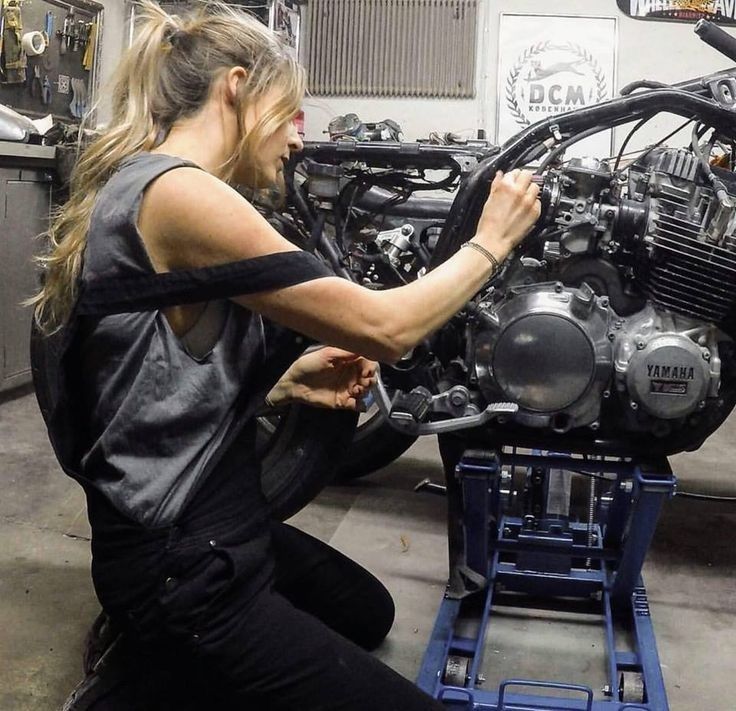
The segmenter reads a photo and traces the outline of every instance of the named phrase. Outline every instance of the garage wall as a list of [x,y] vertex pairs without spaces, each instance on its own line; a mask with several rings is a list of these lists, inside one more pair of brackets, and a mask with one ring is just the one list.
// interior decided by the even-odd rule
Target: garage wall
[[[486,83],[487,68],[494,62],[492,48],[488,40],[488,20],[492,13],[492,7],[495,3],[491,0],[481,0],[479,13],[478,34],[476,45],[476,97],[471,99],[344,97],[310,97],[305,102],[305,135],[308,140],[326,140],[325,131],[330,119],[335,116],[352,112],[368,123],[390,118],[398,122],[403,127],[405,139],[411,141],[421,138],[427,138],[431,131],[451,131],[465,135],[475,137],[477,129],[487,126],[483,88]],[[307,23],[304,22],[303,36],[307,33]],[[306,18],[307,13],[303,7],[301,17]]]
[[[402,125],[408,140],[427,137],[431,131],[451,131],[473,135],[478,128],[485,128],[490,139],[496,138],[496,71],[499,16],[501,12],[550,13],[550,0],[485,0],[482,5],[477,44],[477,94],[475,98],[462,100],[340,97],[310,97],[305,103],[305,129],[308,140],[321,140],[331,117],[353,111],[369,122],[391,117]],[[619,88],[635,79],[650,78],[666,82],[675,82],[728,67],[728,60],[697,39],[688,24],[635,21],[618,12],[615,0],[554,0],[554,14],[614,16],[618,18],[619,40],[617,82]],[[102,87],[114,70],[127,37],[127,3],[122,0],[99,0],[105,7],[105,26],[101,65],[101,83]],[[662,117],[641,129],[631,144],[632,148],[639,148],[660,138],[677,125],[678,118]],[[100,109],[100,119],[103,123],[109,116],[109,109],[103,104]],[[615,139],[618,147],[627,131],[620,128]]]
[[[499,15],[503,12],[608,16],[617,18],[619,39],[617,77],[618,88],[636,79],[649,78],[671,83],[725,68],[730,64],[727,59],[700,41],[688,24],[634,21],[618,11],[615,0],[518,0],[487,0],[483,4],[478,46],[477,95],[475,99],[459,101],[438,100],[315,97],[307,101],[305,107],[306,137],[311,140],[324,139],[323,131],[332,116],[352,111],[368,122],[392,117],[401,124],[408,140],[425,137],[433,130],[473,133],[477,128],[486,127],[488,138],[495,138],[496,129],[497,41],[499,26]],[[630,145],[635,149],[644,146],[662,137],[683,120],[679,118],[663,117],[644,127]],[[620,128],[615,137],[618,148],[628,129]],[[685,141],[684,137],[677,136],[670,142]]]
[[110,114],[109,102],[104,100],[106,87],[112,74],[118,65],[124,46],[127,46],[127,19],[129,12],[128,3],[123,0],[97,0],[104,8],[104,21],[99,72],[99,85],[102,101],[98,110],[98,125],[103,126],[109,120]]
[[[727,68],[730,64],[728,59],[705,44],[695,35],[691,24],[634,20],[619,11],[614,0],[554,0],[554,14],[616,16],[618,24],[617,89],[635,80],[645,78],[673,83]],[[549,0],[488,0],[495,8],[490,19],[490,34],[494,48],[491,62],[496,64],[499,17],[500,12],[533,13],[552,14]],[[630,144],[633,150],[641,148],[663,137],[685,119],[661,115],[636,133]],[[487,117],[491,123],[490,134],[495,136],[497,75],[495,71],[490,73],[486,95]],[[689,143],[690,128],[668,141],[669,145]],[[631,126],[616,129],[615,144],[617,150]],[[724,28],[731,33],[736,28]]]

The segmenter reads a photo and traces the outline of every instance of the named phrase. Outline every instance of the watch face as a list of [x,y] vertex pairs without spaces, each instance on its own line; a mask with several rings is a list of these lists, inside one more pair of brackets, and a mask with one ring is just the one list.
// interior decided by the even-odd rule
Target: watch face
[[628,16],[638,19],[671,21],[688,23],[692,23],[702,19],[709,20],[718,24],[736,26],[736,3],[731,0],[617,0],[618,8]]

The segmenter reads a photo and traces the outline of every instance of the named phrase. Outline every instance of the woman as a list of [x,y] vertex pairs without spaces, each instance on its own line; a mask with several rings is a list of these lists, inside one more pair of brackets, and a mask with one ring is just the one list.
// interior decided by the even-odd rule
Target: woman
[[[117,72],[111,126],[79,161],[69,202],[51,229],[54,247],[46,262],[46,280],[36,306],[37,328],[47,335],[65,333],[64,357],[59,360],[68,392],[60,416],[46,420],[62,464],[85,488],[93,537],[93,581],[103,607],[152,660],[175,659],[196,687],[219,700],[209,708],[407,710],[443,707],[365,652],[380,644],[393,622],[393,605],[387,591],[370,574],[322,543],[286,525],[269,521],[253,450],[253,410],[258,406],[296,400],[353,410],[372,381],[373,359],[393,362],[456,313],[481,287],[538,218],[537,190],[527,172],[498,175],[470,245],[420,280],[389,292],[375,292],[333,276],[323,265],[282,238],[229,183],[259,187],[278,184],[285,160],[302,145],[292,123],[305,93],[303,73],[268,30],[247,15],[214,2],[187,20],[171,16],[144,0],[139,34]],[[289,362],[305,345],[272,338],[271,321],[330,346]]]

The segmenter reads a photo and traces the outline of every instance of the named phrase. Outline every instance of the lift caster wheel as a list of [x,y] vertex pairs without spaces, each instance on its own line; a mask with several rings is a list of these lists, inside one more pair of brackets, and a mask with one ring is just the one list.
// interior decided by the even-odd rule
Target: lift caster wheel
[[620,677],[618,695],[619,693],[619,701],[627,703],[646,703],[647,699],[644,681],[642,674],[635,672],[623,672]]
[[444,684],[449,686],[464,687],[467,681],[470,665],[470,658],[457,655],[449,655],[447,661],[444,675],[442,680]]

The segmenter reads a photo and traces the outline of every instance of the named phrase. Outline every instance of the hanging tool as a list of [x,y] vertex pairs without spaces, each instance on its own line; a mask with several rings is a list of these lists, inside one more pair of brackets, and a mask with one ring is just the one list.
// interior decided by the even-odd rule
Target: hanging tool
[[82,20],[78,20],[73,26],[72,35],[73,36],[72,49],[73,52],[78,52],[82,43],[85,32],[85,24]]
[[72,42],[72,33],[75,19],[74,8],[70,7],[64,19],[63,28],[56,32],[60,39],[60,54],[66,54],[70,47]]
[[30,93],[33,98],[42,98],[42,88],[41,69],[38,63],[34,63],[32,72],[28,71],[29,77],[29,85]]
[[41,59],[44,70],[48,72],[52,70],[53,66],[51,55],[49,50],[52,36],[54,32],[55,16],[52,11],[48,11],[45,16],[44,27],[44,31],[47,41],[46,51],[41,55]]
[[87,87],[84,79],[71,78],[71,88],[73,93],[73,97],[70,106],[70,111],[73,117],[80,119],[83,118],[87,110]]
[[3,82],[11,84],[22,84],[26,82],[26,58],[22,48],[22,35],[23,25],[21,11],[20,0],[5,0],[2,7],[3,25],[3,52],[5,76]]
[[44,27],[44,31],[49,39],[53,35],[53,31],[55,22],[55,16],[53,12],[47,11],[45,16]]
[[53,95],[51,82],[48,75],[45,75],[43,79],[41,92],[41,96],[42,104],[46,106],[50,105],[52,101]]
[[88,31],[87,42],[82,64],[85,70],[91,71],[94,65],[95,54],[96,50],[96,44],[98,27],[95,21],[88,26]]

